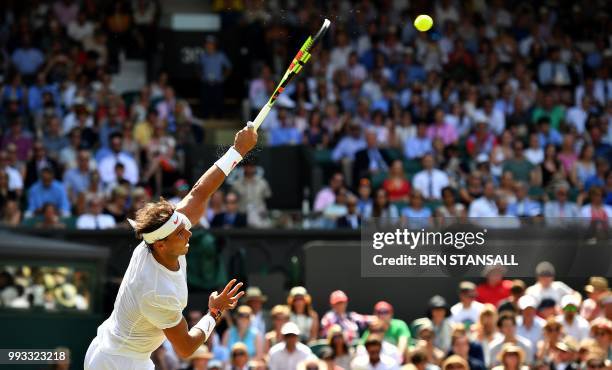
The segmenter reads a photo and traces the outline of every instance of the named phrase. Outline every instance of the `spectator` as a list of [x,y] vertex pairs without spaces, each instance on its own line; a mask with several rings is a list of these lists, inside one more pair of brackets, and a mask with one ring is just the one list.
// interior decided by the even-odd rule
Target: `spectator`
[[9,183],[9,178],[7,172],[0,169],[0,212],[4,209],[5,205],[10,201],[14,201],[19,199],[17,192],[13,190],[10,190]]
[[62,229],[66,228],[66,224],[60,221],[60,217],[59,217],[57,209],[54,205],[50,203],[46,203],[42,208],[42,220],[34,225],[36,228],[45,229]]
[[584,183],[584,190],[588,191],[592,186],[606,187],[606,177],[610,174],[608,161],[605,158],[599,157],[595,159],[595,173],[587,178]]
[[267,328],[270,324],[270,312],[262,307],[267,300],[267,296],[264,295],[259,287],[255,286],[249,286],[247,289],[243,299],[246,305],[250,307],[252,311],[251,324],[261,335],[265,335],[267,331]]
[[381,353],[382,345],[382,335],[370,334],[364,345],[368,355],[361,355],[356,357],[351,363],[351,369],[356,370],[366,370],[370,369],[385,370],[396,370],[399,368],[397,362],[393,359]]
[[86,39],[93,37],[95,27],[94,23],[87,19],[87,14],[83,11],[79,11],[79,12],[75,20],[73,20],[68,24],[67,29],[67,33],[69,37],[78,42],[82,42]]
[[406,178],[404,172],[403,164],[401,160],[394,160],[391,165],[389,176],[383,181],[382,187],[387,193],[391,202],[403,201],[404,202],[408,200],[411,188],[410,182]]
[[42,206],[47,203],[51,203],[59,209],[62,215],[66,217],[70,215],[70,204],[67,195],[63,186],[60,182],[54,179],[53,169],[44,166],[40,171],[40,180],[36,181],[28,190],[28,206],[24,217],[31,217],[42,209]]
[[341,216],[336,219],[336,228],[346,228],[356,230],[360,228],[362,220],[357,208],[358,202],[357,198],[352,195],[347,195],[346,206],[347,210],[345,214]]
[[563,296],[572,294],[573,295],[578,295],[563,282],[554,280],[555,274],[555,268],[549,261],[542,261],[536,267],[535,272],[537,280],[535,284],[527,288],[526,294],[533,296],[539,302],[546,298],[552,298],[558,305],[563,297]]
[[537,132],[532,132],[529,136],[529,141],[528,148],[524,150],[524,155],[531,164],[535,166],[539,165],[543,162],[544,158],[544,146],[540,141],[539,136]]
[[322,361],[324,366],[329,370],[341,370],[346,369],[346,367],[342,367],[338,365],[333,352],[330,347],[323,347],[319,354],[319,357]]
[[354,349],[347,341],[342,328],[339,324],[335,324],[330,327],[327,333],[327,342],[333,354],[336,363],[341,367],[345,369],[350,369],[351,363],[355,356]]
[[[400,319],[394,318],[393,306],[385,301],[378,301],[374,307],[374,314],[378,319],[382,325],[383,329],[387,329],[382,333],[384,336],[384,340],[396,346],[400,355],[406,352],[411,337],[409,329],[406,323]],[[367,338],[369,332],[365,331],[362,337],[363,339]]]
[[609,360],[612,355],[612,321],[602,317],[600,317],[593,320],[590,325],[590,333],[592,338],[595,338],[596,343],[599,348],[603,353],[603,358],[604,358]]
[[207,118],[212,115],[218,117],[222,116],[222,110],[224,106],[224,82],[231,73],[232,65],[224,52],[217,50],[217,39],[212,35],[208,35],[205,41],[204,50],[199,57],[199,75],[201,83],[201,105],[203,108],[203,117]]
[[336,162],[342,162],[342,165],[346,168],[351,168],[357,152],[367,147],[366,140],[362,137],[360,125],[354,122],[349,122],[347,125],[348,129],[348,133],[339,140],[332,152],[332,160]]
[[581,303],[579,299],[576,295],[566,295],[561,299],[560,306],[563,312],[563,313],[557,316],[557,320],[563,325],[563,329],[565,334],[573,338],[577,341],[580,341],[588,337],[589,333],[589,325],[588,321],[579,315],[578,311]]
[[514,279],[510,288],[510,296],[498,303],[498,310],[500,313],[504,311],[508,311],[512,312],[516,314],[520,313],[519,302],[520,298],[525,295],[525,291],[526,287],[524,281],[519,279]]
[[552,365],[555,369],[574,370],[579,369],[579,364],[575,362],[575,355],[577,351],[576,349],[570,341],[563,340],[557,342],[553,350],[553,356]]
[[267,353],[271,347],[278,343],[282,342],[283,336],[282,338],[281,330],[282,326],[287,322],[289,322],[290,316],[290,310],[288,306],[282,305],[277,305],[272,308],[271,312],[272,322],[272,329],[265,334],[265,338],[264,353]]
[[366,143],[367,147],[356,152],[353,164],[353,179],[356,180],[366,177],[371,177],[379,173],[383,173],[389,171],[389,164],[390,160],[385,152],[380,150],[377,141],[375,132],[371,130],[368,130],[365,135]]
[[575,203],[568,200],[568,193],[570,188],[568,182],[560,182],[554,186],[555,200],[548,202],[544,205],[544,212],[545,220],[550,224],[554,224],[560,221],[554,218],[562,218],[566,217],[570,218],[574,218],[579,216],[578,208]]
[[20,46],[14,50],[11,56],[11,60],[15,69],[21,74],[26,82],[33,82],[36,74],[40,67],[44,65],[45,59],[44,53],[39,49],[33,46],[30,34],[26,33],[23,34]]
[[499,355],[507,344],[512,344],[521,348],[525,354],[525,361],[529,364],[533,358],[532,343],[527,339],[516,334],[516,320],[513,315],[504,313],[500,316],[497,323],[499,329],[502,336],[490,343],[489,358],[491,362],[489,366],[493,364],[499,364],[501,359]]
[[246,215],[238,211],[238,196],[232,192],[228,192],[225,198],[225,204],[226,206],[224,211],[215,215],[211,222],[211,227],[222,227],[226,228],[231,227],[246,227],[247,222]]
[[21,195],[23,188],[23,180],[20,172],[15,168],[9,165],[8,160],[8,153],[4,150],[0,150],[0,172],[7,174],[7,180],[8,190],[14,191],[16,195]]
[[520,347],[515,345],[511,343],[506,343],[502,348],[498,356],[499,365],[492,369],[499,370],[527,370],[530,368],[525,365],[526,361],[524,352]]
[[537,315],[537,303],[535,298],[529,295],[523,295],[518,301],[518,305],[520,310],[520,314],[517,318],[517,335],[528,339],[533,345],[537,345],[543,338],[543,332],[546,322],[546,321]]
[[590,188],[588,195],[590,203],[583,206],[580,210],[580,216],[588,220],[594,224],[600,223],[605,229],[612,218],[612,207],[609,206],[603,203],[603,188],[595,186]]
[[207,345],[202,345],[197,348],[195,352],[187,359],[189,363],[189,367],[186,368],[189,370],[205,370],[210,369],[209,365],[210,361],[214,356],[209,352]]
[[363,344],[358,345],[356,349],[356,357],[367,355],[367,350],[365,346],[367,339],[371,334],[376,335],[382,335],[383,339],[381,345],[381,354],[385,355],[395,360],[399,365],[402,361],[403,357],[403,352],[399,352],[397,345],[388,340],[384,338],[385,333],[389,327],[388,325],[381,320],[376,317],[370,324],[368,330],[365,331],[363,337],[360,342]]
[[476,286],[474,283],[467,281],[462,281],[459,285],[459,302],[450,308],[451,314],[451,321],[457,323],[461,323],[468,327],[468,326],[477,322],[480,314],[484,307],[483,304],[475,300],[477,294],[476,290]]
[[350,342],[356,338],[357,338],[360,328],[363,328],[367,324],[370,319],[366,316],[351,311],[347,311],[348,297],[342,290],[336,290],[330,294],[330,301],[331,310],[324,315],[321,320],[321,336],[326,337],[329,329],[334,325],[338,324],[342,328],[347,341]]
[[42,141],[43,145],[46,150],[54,160],[58,160],[61,149],[68,145],[68,139],[62,134],[61,129],[61,124],[59,119],[57,116],[53,116],[47,119],[47,123],[48,127]]
[[243,165],[243,176],[232,183],[232,189],[238,196],[240,200],[239,210],[247,215],[248,224],[253,227],[262,226],[266,226],[266,214],[267,210],[266,201],[272,194],[270,187],[267,181],[261,174],[257,174],[257,168],[255,162],[251,161],[247,161]]
[[456,143],[458,139],[458,134],[454,126],[449,123],[445,122],[444,112],[441,108],[437,108],[434,113],[434,121],[432,125],[428,128],[427,133],[428,138],[432,141],[437,138],[441,139],[445,146]]
[[402,224],[407,225],[414,229],[427,228],[432,222],[431,208],[424,206],[424,199],[422,193],[418,190],[414,190],[411,195],[409,205],[401,210]]
[[605,277],[597,276],[593,276],[589,278],[589,284],[585,286],[584,290],[588,294],[588,298],[584,301],[582,303],[580,310],[580,315],[588,321],[590,322],[596,318],[602,316],[603,312],[600,303],[601,298],[605,296],[605,294],[609,292],[608,281]]
[[371,196],[372,190],[370,180],[366,178],[362,178],[359,182],[358,193],[358,200],[357,209],[359,214],[365,218],[366,214],[366,210],[371,211],[373,203]]
[[416,174],[413,179],[413,189],[420,191],[425,199],[441,199],[441,190],[445,187],[449,185],[448,175],[442,171],[434,167],[434,160],[431,154],[424,155],[422,160],[423,170]]
[[580,189],[584,188],[586,180],[592,176],[596,174],[595,165],[593,159],[594,154],[594,150],[593,146],[589,145],[584,145],[581,149],[579,156],[575,162],[574,162],[569,175],[571,181],[574,186]]
[[451,349],[450,354],[458,356],[467,361],[469,365],[469,370],[485,370],[486,368],[484,362],[477,358],[470,355],[470,343],[468,337],[464,334],[457,334],[452,336],[451,341]]
[[528,185],[524,182],[518,181],[515,186],[516,201],[510,204],[508,208],[508,213],[515,216],[524,218],[537,216],[542,215],[542,208],[539,202],[533,200],[529,198],[529,189]]
[[452,187],[448,186],[442,189],[442,205],[437,208],[435,212],[437,218],[439,218],[441,222],[446,222],[443,220],[448,218],[453,219],[464,219],[467,215],[465,206],[461,203],[457,202],[457,195],[455,190]]
[[427,124],[424,122],[419,122],[417,125],[417,129],[416,136],[408,138],[404,143],[404,154],[406,158],[411,159],[419,159],[426,155],[427,153],[431,153],[433,149],[432,141],[427,135]]
[[232,370],[247,370],[247,364],[250,358],[247,347],[244,343],[240,342],[236,342],[231,346],[230,361],[228,368]]
[[281,332],[284,338],[283,342],[277,344],[270,349],[268,365],[270,370],[296,370],[299,363],[305,360],[313,357],[312,351],[305,345],[299,342],[298,338],[300,334],[299,328],[293,322],[288,322],[282,326]]
[[397,207],[389,202],[386,190],[380,187],[375,193],[375,197],[373,203],[371,207],[366,207],[366,209],[363,216],[365,219],[369,219],[373,217],[380,218],[393,219],[397,219],[400,215],[397,209]]
[[59,178],[60,170],[59,166],[55,160],[49,157],[46,153],[45,147],[42,142],[38,141],[33,144],[33,154],[32,159],[28,161],[26,165],[26,169],[25,186],[29,187],[37,181],[39,180],[38,176],[41,169],[44,168],[48,168],[52,170],[55,178],[57,179]]
[[495,186],[493,182],[487,181],[484,186],[484,190],[481,197],[477,198],[470,204],[468,212],[468,217],[480,218],[491,217],[495,217],[499,215],[499,213],[496,202],[497,197],[495,195]]
[[15,153],[19,161],[26,161],[33,144],[33,141],[30,133],[23,130],[22,122],[20,118],[15,118],[10,121],[9,129],[5,131],[2,140],[2,148],[6,148],[9,153],[9,147],[12,143],[15,147],[16,151]]
[[513,175],[514,179],[527,183],[532,184],[536,183],[535,177],[536,173],[534,171],[535,167],[528,161],[524,154],[523,142],[519,140],[515,140],[513,144],[514,154],[513,158],[508,159],[504,161],[503,166],[503,171],[510,171]]
[[112,216],[114,220],[116,225],[124,223],[127,219],[128,194],[128,190],[123,186],[117,186],[112,190],[108,204],[104,208],[104,213]]
[[4,204],[2,209],[0,213],[1,218],[0,222],[5,225],[11,227],[15,227],[19,225],[21,221],[22,217],[22,212],[20,208],[17,200],[7,200]]
[[77,229],[88,229],[99,230],[103,229],[114,228],[116,224],[114,218],[110,215],[102,213],[103,209],[103,199],[99,197],[93,197],[88,200],[88,212],[78,217],[76,224]]
[[512,285],[512,281],[504,279],[506,271],[505,267],[497,265],[498,266],[489,266],[484,268],[482,273],[486,280],[486,281],[477,285],[476,292],[476,300],[481,303],[489,303],[498,306],[502,300],[510,296],[510,289]]
[[90,176],[91,162],[90,154],[88,150],[83,149],[78,151],[77,160],[77,165],[75,168],[71,168],[65,171],[63,180],[64,186],[71,202],[71,203],[75,203],[78,195],[86,191],[89,186]]
[[427,315],[427,317],[431,322],[435,336],[434,343],[435,346],[445,352],[449,350],[451,346],[451,339],[452,329],[450,319],[450,310],[445,300],[442,296],[436,295],[429,300]]
[[291,312],[290,317],[290,321],[295,323],[300,330],[300,341],[306,343],[316,339],[319,331],[319,320],[317,312],[312,308],[312,298],[304,287],[300,286],[296,286],[291,289],[287,299],[287,304],[290,308]]
[[563,337],[563,328],[561,324],[557,321],[555,317],[549,317],[546,321],[543,332],[543,338],[537,345],[537,350],[536,359],[551,361],[553,356],[552,355],[557,345],[557,343],[561,341]]
[[318,192],[315,198],[314,205],[314,211],[318,212],[323,211],[326,207],[335,202],[335,197],[338,190],[344,186],[344,178],[343,173],[337,172],[332,175],[330,179],[328,187],[325,187]]
[[466,360],[457,355],[451,355],[442,362],[441,369],[444,370],[470,370],[469,366]]
[[115,170],[115,165],[118,163],[122,163],[125,168],[125,179],[127,180],[133,185],[137,184],[139,179],[139,170],[136,161],[129,155],[122,151],[123,137],[121,133],[112,133],[109,139],[111,147],[111,153],[99,161],[99,171],[101,179],[105,183],[112,183],[117,181]]
[[233,349],[238,342],[245,346],[245,350],[250,358],[261,358],[263,355],[263,335],[266,333],[261,333],[251,325],[252,317],[252,310],[249,306],[243,305],[237,308],[235,325],[226,330],[223,335],[222,342],[225,347]]

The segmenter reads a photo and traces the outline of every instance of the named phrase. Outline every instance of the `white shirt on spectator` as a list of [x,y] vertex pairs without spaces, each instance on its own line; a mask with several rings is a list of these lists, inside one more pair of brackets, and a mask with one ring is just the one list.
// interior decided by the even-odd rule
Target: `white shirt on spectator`
[[558,304],[560,303],[562,297],[568,294],[572,294],[573,290],[568,286],[564,283],[560,281],[553,281],[549,287],[545,288],[541,284],[537,282],[533,285],[527,288],[525,293],[534,297],[539,302],[546,298],[552,299]]
[[563,314],[558,315],[556,318],[558,323],[562,324],[565,334],[571,337],[580,342],[584,339],[589,337],[590,330],[590,326],[589,322],[577,313],[576,314],[571,324],[566,321]]
[[269,351],[269,370],[295,370],[299,363],[314,356],[310,348],[302,343],[298,342],[294,351],[292,352],[286,351],[286,342],[282,342],[273,346]]
[[[490,343],[489,355],[489,359],[490,363],[485,365],[489,367],[494,366],[501,364],[497,357],[503,346],[506,342],[505,336],[503,336],[495,340]],[[525,362],[530,364],[533,360],[534,356],[533,352],[534,344],[528,339],[518,335],[515,335],[516,345],[522,348],[525,354]]]
[[489,199],[483,196],[476,199],[469,205],[468,214],[469,217],[495,217],[499,216],[498,208],[495,201]]
[[469,307],[465,307],[462,302],[459,302],[450,308],[451,314],[450,321],[457,323],[461,323],[463,324],[467,321],[474,323],[478,322],[479,315],[485,306],[481,303],[476,301],[472,301]]
[[[592,209],[591,204],[588,204],[583,206],[580,210],[580,217],[587,218],[591,219],[592,215]],[[604,204],[603,209],[607,216],[609,225],[612,225],[612,207],[605,205]]]
[[577,132],[580,134],[584,133],[586,121],[588,116],[588,112],[587,112],[580,106],[574,106],[567,111],[566,116],[566,120],[570,125],[575,127]]
[[[389,357],[395,360],[397,364],[401,363],[403,357],[399,350],[397,346],[383,339],[381,347],[381,354]],[[364,345],[358,345],[356,351],[356,356],[367,356],[368,354],[367,350]]]
[[12,191],[17,190],[23,189],[23,179],[20,173],[17,169],[14,168],[9,166],[5,166],[2,170],[1,168],[0,171],[4,171],[7,174],[8,178],[8,189]]
[[115,164],[116,166],[117,161],[121,162],[125,168],[124,178],[134,185],[139,181],[139,172],[138,167],[134,159],[127,154],[122,152],[117,155],[109,155],[102,159],[99,166],[99,173],[101,178],[104,183],[111,183],[116,181]]
[[445,187],[449,185],[449,179],[447,173],[435,168],[430,171],[424,170],[418,172],[413,179],[413,187],[421,192],[425,198],[441,199],[441,190]]
[[87,21],[80,25],[78,21],[72,21],[68,26],[67,30],[67,34],[74,40],[81,42],[85,39],[90,37],[93,35],[95,27],[93,23],[89,21]]
[[92,214],[84,214],[78,217],[76,224],[77,229],[90,229],[97,230],[113,228],[116,226],[114,218],[110,215],[106,214],[100,214],[96,215]]
[[[503,112],[498,109],[493,108],[489,115],[483,110],[479,110],[481,114],[485,117],[488,123],[491,130],[497,135],[501,135],[505,128],[505,117]],[[478,114],[480,113],[475,113]]]
[[544,156],[544,152],[542,148],[536,148],[538,149],[530,148],[526,148],[528,149],[524,150],[524,154],[528,161],[534,165],[537,165],[543,162]]
[[370,364],[370,359],[368,355],[364,355],[358,356],[351,362],[351,369],[354,370],[399,370],[399,366],[397,362],[392,358],[386,355],[381,353],[380,356],[380,361],[376,365]]

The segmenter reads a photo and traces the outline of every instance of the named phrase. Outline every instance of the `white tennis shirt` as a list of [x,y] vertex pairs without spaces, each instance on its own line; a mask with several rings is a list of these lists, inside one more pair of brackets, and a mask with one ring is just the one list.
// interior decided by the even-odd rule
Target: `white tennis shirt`
[[98,328],[97,334],[100,342],[99,349],[103,352],[138,359],[148,359],[153,351],[159,347],[166,338],[162,329],[176,326],[182,318],[182,311],[186,307],[188,295],[186,276],[186,260],[184,255],[179,257],[180,270],[173,272],[157,262],[145,244],[141,242],[134,251],[120,287],[111,316]]

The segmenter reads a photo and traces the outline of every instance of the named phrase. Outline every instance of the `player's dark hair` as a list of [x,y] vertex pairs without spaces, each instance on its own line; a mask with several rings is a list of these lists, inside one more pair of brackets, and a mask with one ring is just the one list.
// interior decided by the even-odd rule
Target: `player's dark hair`
[[142,234],[151,232],[162,226],[172,215],[174,211],[174,205],[162,197],[158,202],[152,202],[148,203],[141,209],[137,211],[135,220],[136,222],[134,229],[138,238],[142,238]]

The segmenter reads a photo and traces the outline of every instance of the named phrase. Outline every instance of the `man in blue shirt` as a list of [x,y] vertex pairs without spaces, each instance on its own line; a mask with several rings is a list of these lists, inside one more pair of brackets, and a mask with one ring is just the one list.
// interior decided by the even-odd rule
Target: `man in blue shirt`
[[90,155],[89,151],[85,149],[80,149],[77,155],[77,167],[69,169],[65,172],[63,179],[64,186],[69,197],[74,202],[79,194],[86,191],[90,183]]
[[44,167],[41,171],[40,176],[40,180],[36,181],[31,187],[28,192],[28,206],[26,212],[25,217],[32,217],[35,213],[41,209],[44,204],[50,203],[56,206],[61,212],[63,217],[70,216],[70,204],[66,192],[62,183],[54,179],[54,174],[52,169],[48,167]]
[[223,101],[224,96],[223,89],[224,80],[229,76],[232,66],[225,53],[217,50],[217,44],[214,36],[210,35],[206,37],[205,47],[205,51],[200,54],[199,61],[199,75],[202,83],[201,94],[202,115],[206,118],[213,115],[218,117],[222,115]]
[[417,134],[415,137],[409,138],[405,141],[404,146],[404,155],[409,159],[415,159],[420,158],[426,154],[433,151],[432,143],[431,139],[427,135],[427,129],[428,127],[426,123],[421,121],[417,125]]
[[11,56],[11,60],[15,68],[23,77],[25,84],[31,84],[34,80],[35,75],[38,70],[44,63],[44,54],[39,49],[32,46],[31,43],[31,39],[29,35],[25,34],[22,39],[22,45],[13,52]]
[[296,128],[292,119],[288,115],[287,110],[281,107],[278,111],[278,118],[279,126],[270,129],[269,146],[288,145],[298,145],[302,143],[302,135],[298,128]]

